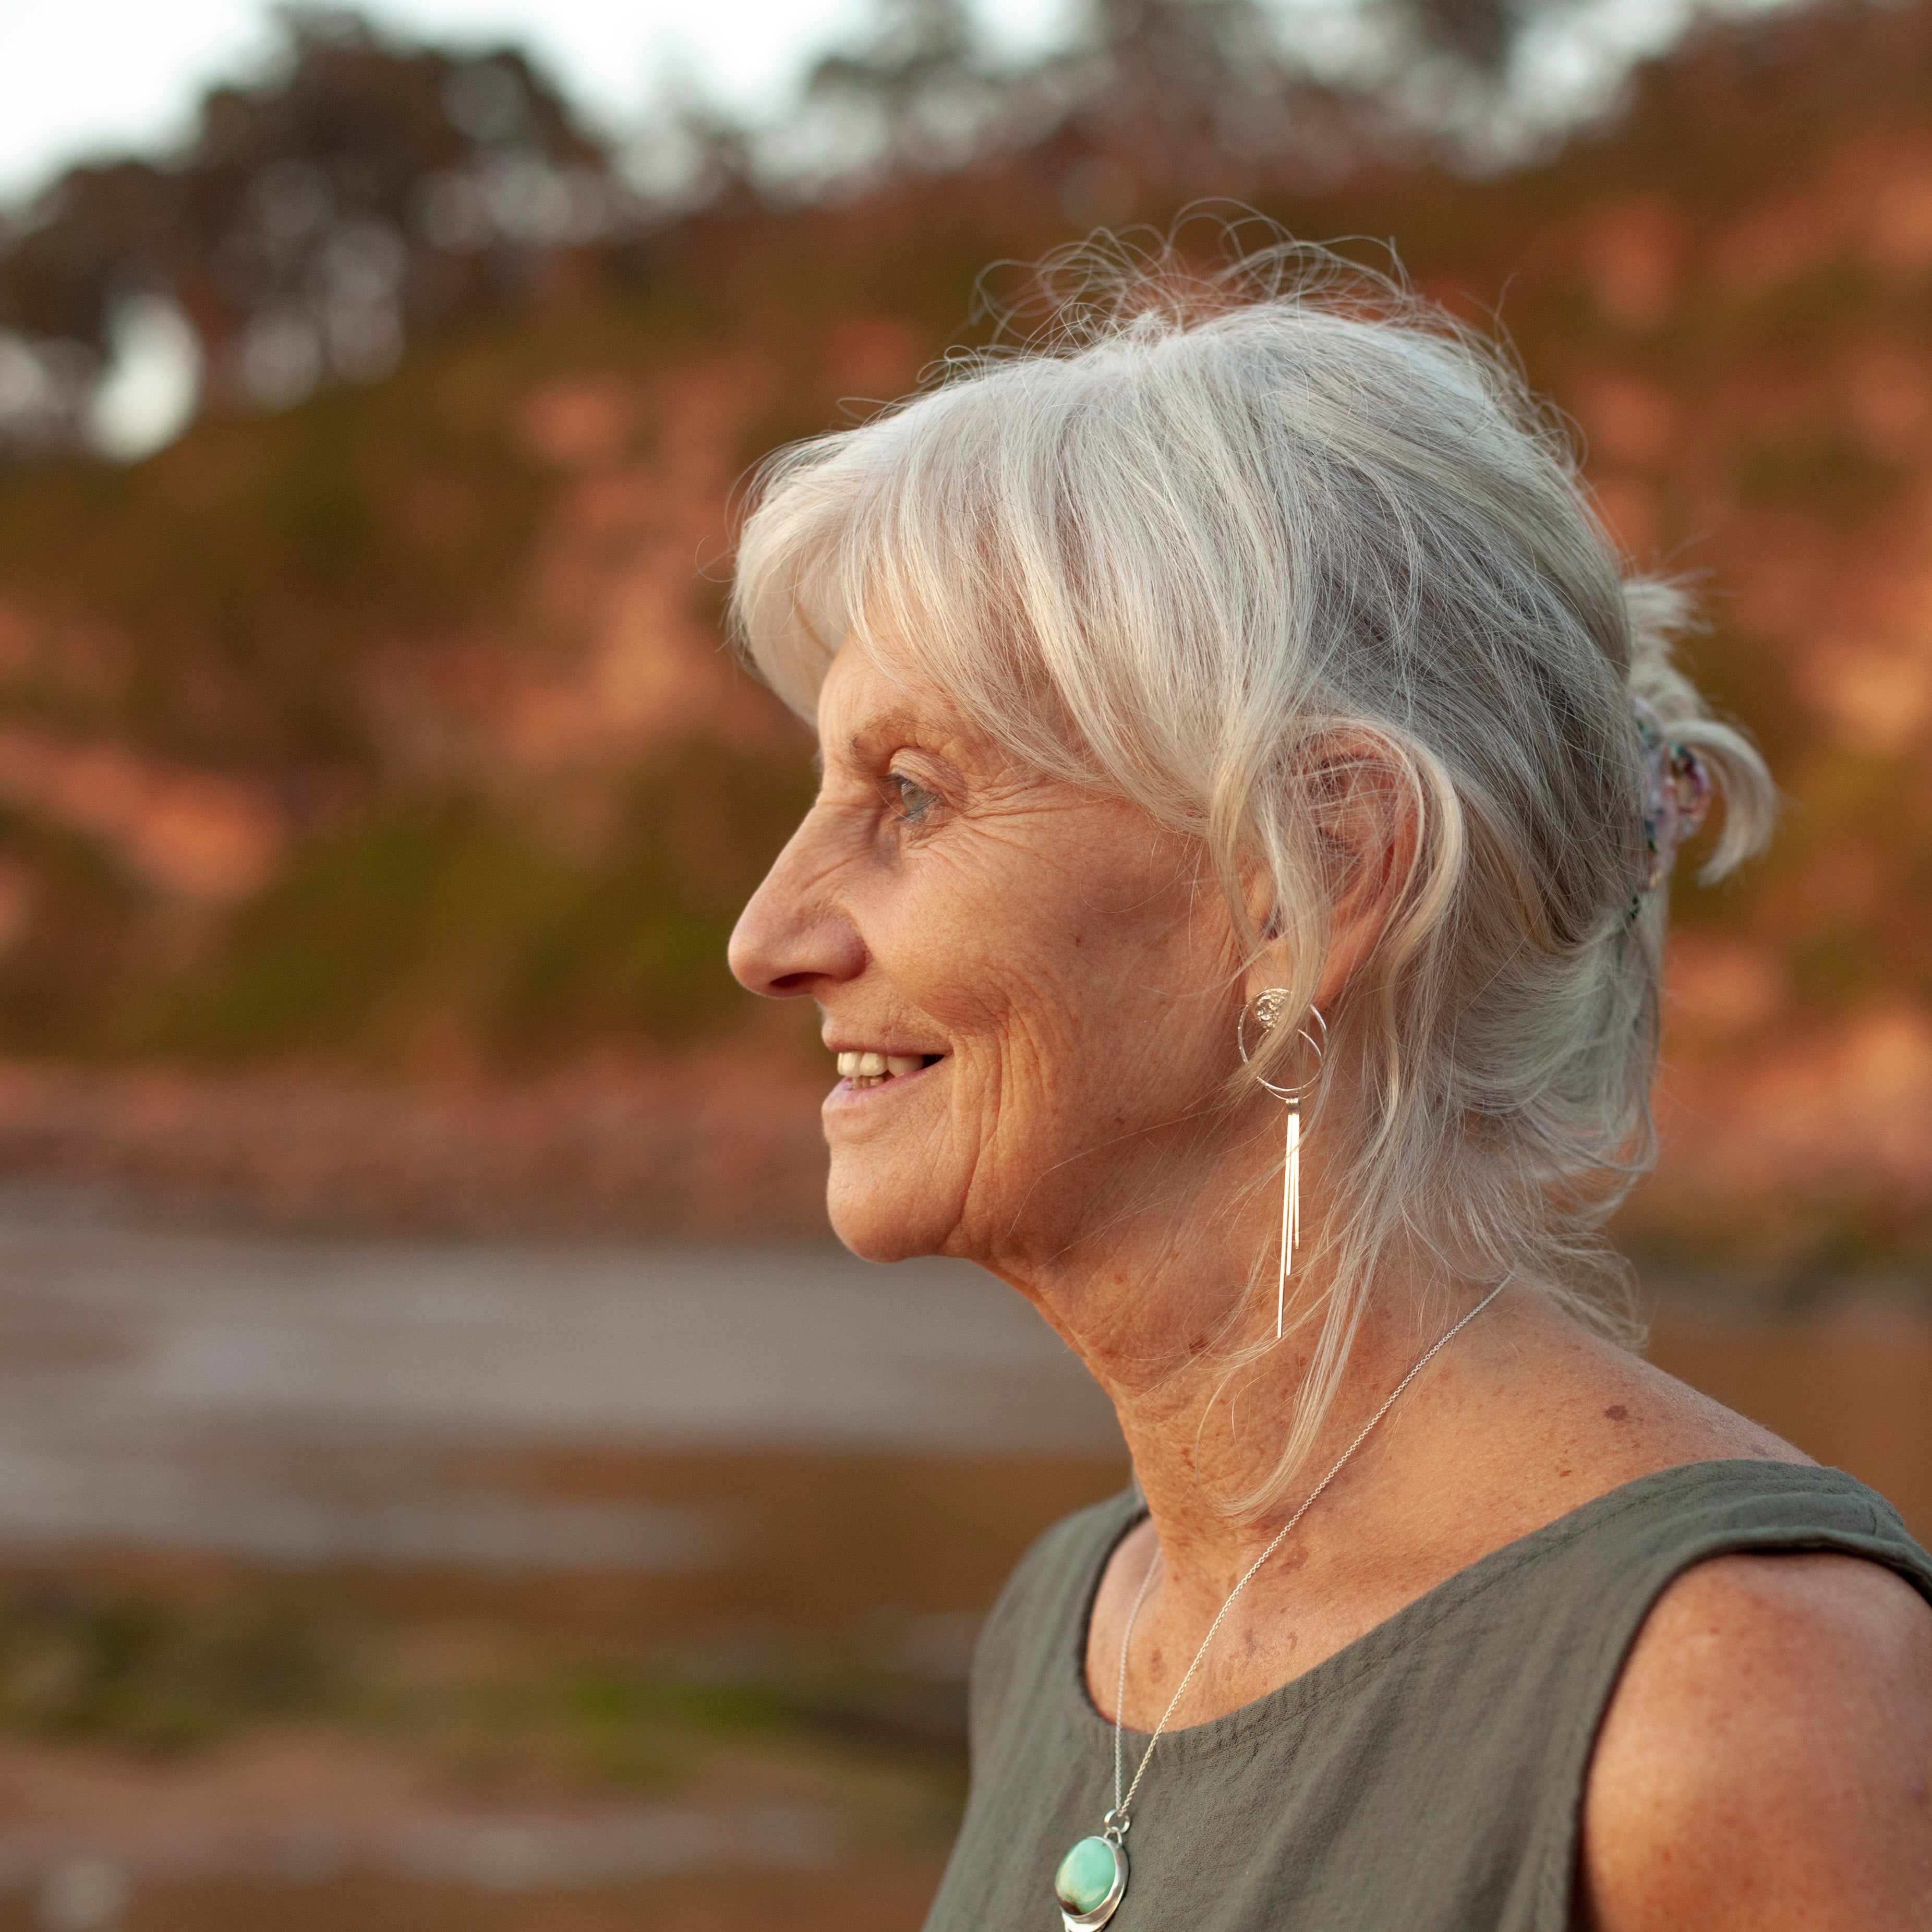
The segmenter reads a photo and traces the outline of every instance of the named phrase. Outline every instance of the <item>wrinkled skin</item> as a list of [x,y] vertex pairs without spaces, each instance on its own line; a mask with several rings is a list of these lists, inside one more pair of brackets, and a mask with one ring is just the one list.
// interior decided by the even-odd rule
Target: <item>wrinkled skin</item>
[[[975,1260],[1020,1288],[1076,1349],[1114,1402],[1150,1512],[1108,1566],[1088,1633],[1089,1688],[1108,1714],[1127,1606],[1158,1552],[1161,1568],[1135,1630],[1124,1714],[1144,1728],[1162,1711],[1233,1583],[1287,1512],[1244,1523],[1220,1506],[1270,1467],[1305,1361],[1293,1336],[1245,1377],[1238,1404],[1217,1399],[1226,1370],[1217,1338],[1254,1339],[1273,1325],[1241,1293],[1276,1226],[1280,1113],[1264,1096],[1228,1104],[1236,1014],[1282,968],[1265,958],[1244,974],[1232,919],[1196,849],[1126,805],[1015,769],[941,697],[886,673],[848,645],[821,693],[822,794],[744,914],[731,948],[734,971],[754,992],[818,1002],[827,1047],[920,1058],[922,1070],[870,1088],[842,1078],[825,1103],[832,1225],[854,1251],[879,1261],[940,1252]],[[1798,1928],[1932,1927],[1932,1612],[1892,1574],[1845,1557],[1724,1558],[1698,1567],[1664,1594],[1641,1632],[1608,1712],[1586,1795],[1575,1916],[1597,1932],[1780,1932]],[[1802,1462],[1798,1451],[1580,1328],[1528,1284],[1513,1285],[1437,1359],[1234,1606],[1174,1721],[1195,1724],[1244,1706],[1316,1665],[1462,1568],[1609,1490],[1662,1467],[1731,1456]],[[1411,826],[1372,800],[1323,829],[1345,863],[1316,999],[1333,1016],[1373,948]],[[1393,1264],[1378,1280],[1315,1469],[1332,1461],[1442,1325],[1430,1280]],[[1335,1145],[1357,1130],[1348,1067],[1333,1064],[1322,1132]],[[1320,1136],[1304,1169],[1306,1212],[1322,1212]]]
[[842,653],[823,700],[825,779],[819,800],[744,915],[734,951],[741,974],[763,991],[811,992],[825,1007],[826,1043],[942,1057],[922,1073],[883,1089],[836,1093],[826,1107],[833,1226],[854,1251],[878,1261],[934,1252],[1017,1262],[1076,1239],[1163,1186],[1175,1146],[1216,1099],[1238,1006],[1228,916],[1213,888],[1196,889],[1191,850],[1153,830],[1136,808],[1018,772],[938,707],[910,703],[860,658]]

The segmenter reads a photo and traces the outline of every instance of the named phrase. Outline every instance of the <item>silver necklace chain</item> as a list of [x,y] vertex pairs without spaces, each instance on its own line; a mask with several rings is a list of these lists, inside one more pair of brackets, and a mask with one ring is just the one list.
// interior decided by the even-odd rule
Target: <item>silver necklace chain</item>
[[1398,1384],[1340,1457],[1234,1585],[1216,1615],[1155,1728],[1125,1795],[1122,1796],[1123,1717],[1129,1648],[1132,1630],[1161,1558],[1158,1550],[1148,1566],[1130,1610],[1122,1641],[1113,1730],[1114,1808],[1103,1822],[1108,1832],[1124,1833],[1129,1826],[1128,1812],[1154,1750],[1226,1617],[1243,1591],[1299,1523],[1417,1377],[1448,1344],[1496,1299],[1511,1277],[1507,1275],[1426,1350]]

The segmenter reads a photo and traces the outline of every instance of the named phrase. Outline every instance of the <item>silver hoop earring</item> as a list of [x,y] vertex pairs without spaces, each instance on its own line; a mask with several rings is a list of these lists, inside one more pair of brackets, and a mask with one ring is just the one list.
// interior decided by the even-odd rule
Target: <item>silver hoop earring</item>
[[[1327,1022],[1318,1008],[1311,1004],[1294,1045],[1313,1054],[1313,1064],[1306,1078],[1292,1084],[1258,1075],[1258,1083],[1284,1102],[1286,1111],[1282,1205],[1277,1292],[1277,1340],[1284,1334],[1286,1283],[1300,1233],[1299,1171],[1301,1138],[1300,1102],[1312,1090],[1320,1076],[1328,1037]],[[1244,1064],[1252,1064],[1248,1037],[1251,1019],[1264,1036],[1280,1024],[1289,997],[1285,989],[1268,988],[1244,1006],[1238,1022],[1238,1045]]]

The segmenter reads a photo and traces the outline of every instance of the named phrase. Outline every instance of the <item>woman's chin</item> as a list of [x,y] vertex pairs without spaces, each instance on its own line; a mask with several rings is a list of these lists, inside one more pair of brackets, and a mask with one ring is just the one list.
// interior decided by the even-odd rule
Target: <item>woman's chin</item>
[[940,1252],[950,1228],[950,1218],[937,1213],[926,1189],[896,1185],[892,1179],[865,1169],[863,1162],[843,1160],[835,1153],[827,1191],[827,1210],[832,1230],[842,1244],[861,1258],[876,1263],[892,1262]]

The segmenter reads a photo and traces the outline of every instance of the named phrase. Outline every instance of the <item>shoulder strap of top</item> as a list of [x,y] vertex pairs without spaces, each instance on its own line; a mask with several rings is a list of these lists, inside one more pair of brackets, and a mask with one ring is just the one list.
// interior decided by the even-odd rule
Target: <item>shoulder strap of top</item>
[[1518,1881],[1536,1895],[1518,1899],[1519,1922],[1556,1932],[1569,1925],[1582,1802],[1598,1732],[1623,1665],[1649,1612],[1672,1582],[1696,1564],[1724,1555],[1830,1552],[1875,1561],[1896,1571],[1932,1601],[1932,1558],[1912,1538],[1889,1502],[1840,1470],[1760,1460],[1696,1462],[1658,1472],[1610,1492],[1480,1563],[1440,1593],[1450,1644],[1438,1648],[1424,1638],[1425,1691],[1448,1721],[1467,1726],[1471,1791],[1488,1786],[1484,1820],[1466,1822],[1496,1828],[1509,1806],[1531,1826],[1518,1868]]
[[1528,1589],[1532,1598],[1553,1588],[1582,1609],[1599,1592],[1619,1603],[1650,1586],[1651,1599],[1684,1568],[1717,1554],[1829,1550],[1864,1557],[1894,1569],[1932,1598],[1932,1558],[1912,1538],[1895,1509],[1882,1497],[1843,1471],[1807,1464],[1741,1460],[1688,1463],[1658,1471],[1607,1492],[1474,1566],[1464,1576],[1478,1587],[1494,1582],[1491,1571],[1547,1574],[1550,1583]]
[[974,1759],[984,1762],[992,1752],[1002,1714],[1023,1713],[1064,1696],[1065,1672],[1078,1672],[1082,1660],[1070,1655],[1069,1644],[1077,1645],[1087,1629],[1088,1602],[1106,1554],[1144,1510],[1137,1492],[1131,1489],[1060,1520],[1039,1536],[1014,1570],[984,1625],[976,1649],[970,1686],[969,1726]]

